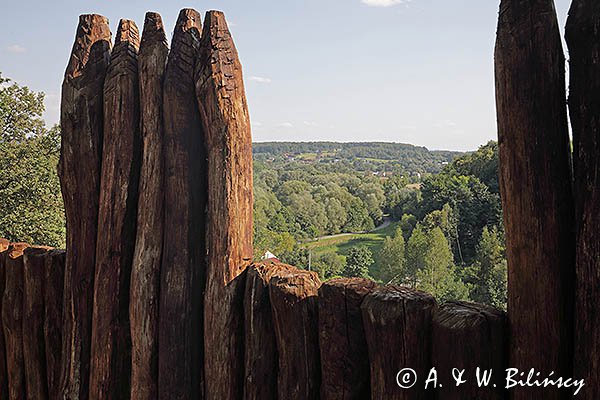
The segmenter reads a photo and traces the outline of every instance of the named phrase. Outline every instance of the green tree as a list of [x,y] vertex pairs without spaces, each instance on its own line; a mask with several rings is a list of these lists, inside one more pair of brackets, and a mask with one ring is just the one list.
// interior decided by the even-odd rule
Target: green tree
[[432,294],[438,301],[442,302],[450,300],[460,300],[468,298],[468,290],[466,286],[460,279],[455,272],[455,268],[453,264],[453,256],[448,242],[440,228],[436,227],[429,232],[427,236],[428,246],[423,258],[424,267],[420,269],[416,272],[416,276],[417,288]]
[[316,271],[319,275],[322,280],[327,280],[341,276],[343,270],[346,264],[344,257],[333,252],[327,252],[312,258],[313,259],[311,263],[312,270]]
[[12,241],[19,241],[54,246],[64,246],[65,238],[65,226],[64,211],[57,168],[60,151],[60,132],[57,126],[47,130],[41,117],[44,110],[44,93],[36,93],[25,87],[4,78],[0,76],[0,203],[3,207],[0,217],[0,237],[4,237]]
[[406,245],[406,274],[408,279],[407,283],[412,287],[416,286],[417,272],[424,269],[426,266],[425,260],[429,245],[428,237],[421,224],[417,224],[410,237]]
[[406,276],[405,263],[405,244],[402,229],[398,228],[393,237],[386,237],[378,257],[379,274],[378,279],[382,280],[385,283],[397,282],[401,283],[404,282]]
[[369,268],[374,262],[372,252],[365,246],[359,246],[351,249],[350,250],[346,258],[346,265],[343,271],[343,275],[346,277],[356,277],[369,278]]
[[473,289],[471,295],[472,300],[482,303],[496,306],[502,308],[506,309],[507,294],[506,281],[507,269],[502,240],[496,226],[489,230],[486,226],[482,232],[481,238],[477,248],[477,254],[472,269],[475,280]]

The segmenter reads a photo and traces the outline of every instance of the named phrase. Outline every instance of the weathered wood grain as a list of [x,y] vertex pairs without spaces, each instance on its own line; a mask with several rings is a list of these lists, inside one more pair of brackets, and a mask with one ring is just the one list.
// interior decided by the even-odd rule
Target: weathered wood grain
[[2,306],[2,301],[5,285],[5,259],[10,242],[6,239],[0,237],[0,399],[8,399],[8,373],[6,363],[6,356],[5,345],[4,332],[1,314]]
[[[366,296],[361,307],[370,363],[371,391],[371,399],[389,399],[408,400],[433,398],[433,389],[425,390],[424,382],[431,368],[431,324],[432,316],[437,306],[433,297],[426,293],[399,286],[386,286],[375,290]],[[409,368],[415,371],[420,381],[410,388],[400,388],[397,383],[397,374],[405,368]],[[403,382],[402,373],[398,379]]]
[[319,318],[319,339],[321,363],[321,400],[329,400],[368,399],[370,395],[370,376],[367,344],[362,320],[361,307],[364,297],[374,290],[379,285],[367,279],[357,278],[343,278],[331,280],[323,284],[319,290],[318,300]]
[[161,276],[159,322],[159,398],[180,399],[201,398],[203,391],[203,335],[202,314],[203,294],[206,270],[205,221],[207,188],[206,183],[207,167],[204,147],[205,135],[195,95],[194,72],[201,32],[201,17],[195,10],[185,9],[180,12],[175,28],[164,77],[163,102],[165,165],[165,209],[163,255]]
[[60,368],[63,355],[60,353],[63,334],[63,297],[65,266],[66,254],[64,250],[52,250],[46,253],[44,271],[44,338],[46,354],[46,368],[49,400],[57,400],[61,399],[60,376]]
[[28,399],[43,400],[48,398],[48,391],[46,361],[46,353],[44,335],[44,301],[45,269],[45,257],[49,247],[29,247],[24,250],[23,261],[23,328],[23,356],[25,368],[26,391]]
[[25,368],[23,354],[23,290],[24,280],[23,251],[29,246],[24,243],[12,243],[9,247],[6,255],[4,264],[5,270],[5,286],[2,303],[2,319],[4,332],[6,355],[6,361],[8,376],[8,400],[22,400],[26,399]]
[[104,137],[95,272],[90,374],[90,399],[124,399],[130,397],[131,347],[129,312],[129,302],[131,271],[135,242],[137,215],[139,178],[141,158],[141,140],[139,128],[139,86],[137,56],[139,45],[139,33],[134,21],[121,19],[104,85]]
[[[439,383],[444,386],[438,388],[436,398],[442,400],[460,400],[464,399],[497,400],[508,398],[508,394],[505,389],[504,372],[508,365],[508,321],[503,311],[485,305],[463,302],[449,302],[440,306],[434,314],[432,325],[432,364],[438,371]],[[479,387],[476,377],[478,367],[482,371],[492,371],[492,378],[486,386]],[[468,381],[457,387],[452,375],[453,368],[464,369],[463,378]]]
[[318,307],[317,302],[318,290],[321,285],[318,275],[314,272],[298,270],[291,273],[274,276],[269,282],[269,292],[275,328],[278,354],[278,373],[277,382],[278,398],[302,400],[319,399],[321,374],[319,354],[318,321]]
[[196,70],[196,93],[208,145],[208,202],[207,245],[208,261],[204,308],[205,383],[205,394],[207,399],[238,399],[242,397],[244,368],[243,357],[243,303],[244,279],[241,275],[252,260],[252,242],[253,232],[252,219],[253,205],[252,182],[252,144],[250,124],[240,61],[223,13],[210,10],[206,15]]
[[108,21],[105,17],[93,14],[80,16],[75,40],[62,85],[61,114],[61,154],[58,168],[65,208],[67,231],[67,251],[64,298],[66,312],[64,316],[64,330],[61,367],[61,388],[64,398],[70,400],[84,400],[88,398],[89,366],[95,258],[97,232],[103,126],[103,85],[110,57],[111,37]]
[[244,303],[244,328],[245,350],[244,357],[245,367],[243,400],[277,400],[277,382],[278,360],[277,345],[268,286],[271,279],[275,276],[293,272],[296,268],[283,264],[264,261],[263,262],[251,265],[248,269],[246,276]]
[[[557,376],[570,376],[572,363],[573,311],[575,268],[575,238],[570,147],[567,120],[565,85],[565,62],[553,0],[501,0],[495,55],[496,97],[499,145],[500,185],[506,235],[508,270],[508,306],[511,332],[510,366],[524,370],[534,368],[544,376],[554,371]],[[555,399],[563,395],[555,388],[516,388],[512,394],[515,399],[530,399],[536,397]]]
[[161,17],[158,13],[147,12],[145,19],[138,59],[140,95],[140,122],[143,145],[140,177],[136,243],[131,276],[130,309],[132,347],[132,363],[131,396],[132,400],[149,400],[158,399],[158,326],[159,292],[163,239],[164,196],[163,121],[162,115],[164,71],[169,50]]
[[570,63],[570,84],[569,107],[573,136],[575,182],[576,234],[576,287],[574,376],[579,379],[585,379],[586,386],[577,396],[586,399],[599,399],[600,395],[600,316],[597,309],[600,295],[600,271],[597,264],[600,259],[600,237],[598,231],[600,222],[600,3],[592,0],[573,0],[566,27],[566,38],[569,49]]

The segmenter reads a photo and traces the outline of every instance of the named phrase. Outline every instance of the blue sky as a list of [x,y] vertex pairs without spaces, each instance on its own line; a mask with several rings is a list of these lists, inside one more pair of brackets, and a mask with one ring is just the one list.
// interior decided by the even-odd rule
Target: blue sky
[[[432,149],[472,150],[496,136],[493,69],[493,50],[499,0],[310,0],[200,1],[196,2],[164,1],[49,1],[9,0],[4,2],[0,22],[0,71],[7,77],[47,93],[46,119],[50,123],[58,122],[60,86],[72,44],[79,14],[95,12],[109,17],[113,34],[120,18],[134,19],[141,28],[146,10],[161,12],[170,37],[180,7],[193,7],[202,13],[211,8],[225,11],[243,66],[255,141],[298,141],[321,140],[344,141],[391,141],[423,145]],[[569,0],[556,0],[561,27],[565,22]]]

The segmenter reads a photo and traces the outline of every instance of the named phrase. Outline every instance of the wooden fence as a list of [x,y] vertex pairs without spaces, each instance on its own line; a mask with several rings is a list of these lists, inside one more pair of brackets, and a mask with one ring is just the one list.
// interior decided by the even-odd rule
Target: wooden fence
[[[202,27],[200,13],[190,9],[180,11],[169,50],[160,15],[147,13],[141,38],[134,21],[121,20],[113,47],[107,18],[82,14],[63,83],[61,111],[62,147],[59,169],[67,219],[67,250],[63,251],[0,240],[0,399],[465,399],[501,399],[510,397],[501,374],[508,366],[572,376],[587,378],[580,397],[595,399],[600,392],[600,379],[596,364],[600,354],[600,318],[594,303],[600,294],[599,247],[594,228],[600,225],[600,185],[600,61],[599,57],[600,4],[591,0],[574,1],[566,34],[571,51],[571,119],[574,133],[575,167],[574,192],[568,133],[563,54],[552,0],[502,0],[496,48],[496,82],[500,151],[500,174],[509,267],[509,315],[490,307],[460,301],[440,305],[428,294],[403,287],[379,285],[366,279],[336,279],[322,284],[315,273],[268,261],[252,264],[252,159],[250,126],[241,66],[222,12],[208,11]],[[472,374],[476,368],[495,370],[491,383],[481,388],[473,378],[456,388],[451,374],[454,367]],[[511,398],[562,398],[573,393],[552,387],[511,389]],[[435,366],[439,379],[425,390],[425,380]],[[412,387],[413,371],[419,379]]]

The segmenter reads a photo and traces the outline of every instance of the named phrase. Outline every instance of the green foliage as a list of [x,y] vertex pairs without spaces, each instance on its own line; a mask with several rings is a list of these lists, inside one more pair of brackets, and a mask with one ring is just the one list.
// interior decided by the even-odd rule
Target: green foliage
[[346,265],[345,257],[344,257],[333,252],[327,252],[313,257],[311,264],[311,269],[317,272],[323,281],[338,277],[340,277]]
[[506,308],[507,294],[506,284],[507,278],[507,267],[504,255],[504,247],[498,230],[494,227],[490,230],[486,226],[483,230],[480,241],[478,245],[476,259],[471,269],[474,282],[471,298],[475,301],[496,306],[504,309]]
[[378,257],[379,260],[378,265],[379,266],[376,278],[386,283],[402,282],[406,276],[405,263],[405,243],[403,233],[401,228],[398,228],[393,237],[386,237]]
[[346,265],[343,271],[343,275],[346,277],[356,277],[369,278],[369,268],[374,262],[372,253],[367,247],[363,246],[359,246],[351,249],[346,259]]
[[59,157],[60,131],[57,127],[47,130],[41,117],[44,108],[43,101],[44,97],[43,93],[36,93],[15,83],[11,83],[0,76],[0,151],[0,204],[4,205],[0,218],[0,237],[4,237],[12,241],[24,241],[33,244],[41,244],[55,246],[63,246],[65,241],[65,228],[64,211],[59,182],[56,169]]

